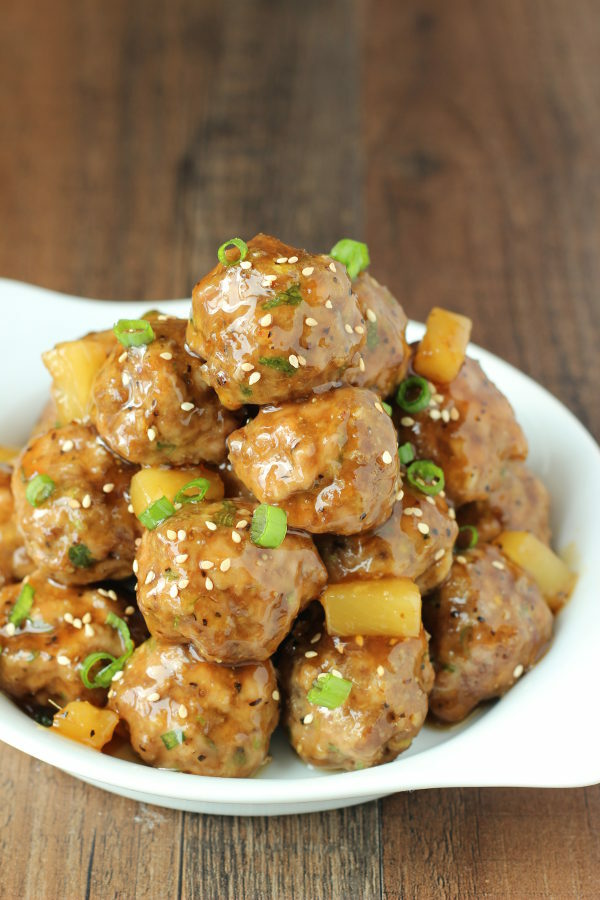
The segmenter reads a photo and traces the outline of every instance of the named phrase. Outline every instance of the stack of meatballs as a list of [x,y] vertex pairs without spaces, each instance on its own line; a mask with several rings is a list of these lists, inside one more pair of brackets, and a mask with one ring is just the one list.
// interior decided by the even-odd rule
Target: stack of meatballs
[[[280,718],[298,755],[308,764],[355,770],[392,760],[410,745],[430,712],[442,722],[459,722],[482,701],[503,694],[542,655],[552,635],[552,615],[535,582],[491,542],[504,528],[525,529],[550,542],[547,490],[525,466],[527,443],[508,402],[471,358],[449,384],[432,384],[428,406],[410,415],[392,400],[399,385],[411,374],[414,351],[405,340],[406,316],[397,300],[363,269],[259,235],[242,248],[231,242],[216,267],[194,287],[190,321],[156,312],[144,316],[152,338],[125,346],[111,330],[96,336],[106,355],[92,382],[90,415],[72,422],[42,422],[11,470],[0,472],[0,686],[35,715],[77,699],[113,709],[135,752],[148,764],[196,774],[243,777],[255,773],[268,759],[270,738]],[[320,597],[328,585],[402,577],[414,580],[423,598],[423,626],[413,637],[328,634]],[[131,480],[141,467],[202,467],[211,488],[202,498],[183,496],[165,517],[143,525],[132,509]],[[410,444],[416,458],[431,461],[445,472],[445,488],[433,495],[408,482],[398,447]],[[90,654],[125,660],[104,687],[81,675]],[[286,514],[275,540],[258,540],[252,529],[257,508]],[[319,684],[331,676],[350,686],[338,704],[319,704]],[[479,544],[470,550],[456,547],[459,525],[478,528]],[[10,615],[29,584],[27,616],[16,625]],[[123,630],[114,626],[115,616],[126,625],[136,649],[124,655]]]

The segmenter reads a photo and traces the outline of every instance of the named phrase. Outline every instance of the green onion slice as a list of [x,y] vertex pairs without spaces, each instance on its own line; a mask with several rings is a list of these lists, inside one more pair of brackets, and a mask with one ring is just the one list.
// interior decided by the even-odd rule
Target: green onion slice
[[25,491],[25,495],[28,502],[35,507],[39,506],[49,498],[55,489],[55,483],[50,476],[43,474],[38,474],[30,480]]
[[401,464],[407,465],[412,462],[415,458],[415,454],[413,446],[410,442],[407,442],[398,447],[398,454]]
[[[244,260],[248,253],[248,245],[241,239],[236,237],[227,241],[220,246],[217,252],[218,258],[222,265],[227,267],[238,264]],[[239,251],[239,257],[232,260],[228,259],[226,252],[229,247],[235,246]]]
[[319,706],[323,706],[329,709],[334,709],[342,705],[348,697],[352,688],[352,682],[329,673],[324,677],[317,679],[307,694],[307,699],[309,703]]
[[[478,542],[479,537],[477,528],[473,525],[464,525],[459,527],[459,537],[457,541],[457,545],[460,549],[469,550],[475,548]],[[465,543],[460,540],[460,534],[468,535],[468,543]]]
[[280,546],[287,534],[287,515],[283,509],[263,503],[256,508],[253,515],[250,532],[251,541],[261,547],[274,549]]
[[88,547],[84,544],[80,543],[71,546],[68,551],[68,555],[69,559],[74,566],[78,568],[88,568],[92,566],[95,561]]
[[411,413],[419,412],[427,407],[431,398],[431,391],[427,380],[418,375],[413,375],[402,381],[398,387],[396,395],[396,403],[405,411]]
[[[122,669],[134,651],[134,646],[127,623],[111,611],[107,614],[106,623],[117,630],[120,635],[126,651],[118,659],[108,652],[100,651],[91,654],[84,660],[80,674],[81,679],[87,689],[102,688],[108,688],[115,674]],[[107,661],[108,665],[104,666],[90,679],[90,672],[100,661]]]
[[330,251],[330,256],[345,265],[348,275],[351,280],[355,279],[359,273],[368,267],[370,263],[369,251],[367,245],[352,239],[346,238],[338,241]]
[[139,514],[138,518],[148,530],[153,530],[164,521],[175,513],[175,508],[165,495],[150,504],[143,512]]
[[406,477],[411,485],[427,495],[434,496],[444,489],[445,481],[443,470],[430,460],[418,460],[411,463],[408,467],[406,473]]
[[126,347],[135,347],[145,345],[151,343],[155,338],[155,333],[149,322],[144,319],[120,319],[113,327],[113,332],[121,344]]
[[[178,503],[182,504],[189,503],[194,503],[202,501],[210,487],[210,480],[200,477],[190,481],[181,488],[174,497],[174,503]],[[196,491],[193,493],[188,493],[191,491]]]
[[173,750],[175,747],[184,743],[186,739],[183,729],[177,728],[162,734],[161,739],[167,750]]
[[285,357],[267,357],[261,356],[259,359],[259,364],[276,370],[284,373],[289,376],[295,374],[296,370]]
[[390,416],[392,415],[392,406],[383,400],[381,404],[386,413]]
[[25,620],[29,614],[33,605],[35,591],[31,585],[27,583],[23,585],[9,616],[8,621],[16,627],[19,627]]
[[262,303],[262,307],[268,310],[282,305],[295,307],[299,305],[303,299],[299,283],[294,283],[286,289],[277,293],[274,297]]

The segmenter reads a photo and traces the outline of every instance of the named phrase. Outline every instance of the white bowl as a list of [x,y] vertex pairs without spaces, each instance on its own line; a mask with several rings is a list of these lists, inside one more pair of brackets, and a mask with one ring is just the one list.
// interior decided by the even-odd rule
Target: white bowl
[[[7,743],[96,786],[140,801],[186,810],[224,814],[266,815],[304,812],[348,806],[399,791],[438,787],[481,786],[565,787],[586,785],[600,781],[599,727],[597,717],[597,655],[600,636],[600,598],[598,568],[600,549],[600,449],[569,411],[535,382],[494,356],[474,346],[470,350],[511,402],[530,442],[530,464],[552,491],[552,523],[557,548],[569,551],[569,560],[580,574],[573,597],[557,619],[553,644],[545,658],[500,701],[458,726],[445,728],[425,727],[408,751],[391,764],[351,773],[324,773],[301,764],[280,733],[272,742],[273,762],[252,779],[219,779],[159,770],[97,753],[40,727],[0,694],[0,738]],[[0,308],[2,315],[0,366],[4,387],[0,412],[0,443],[21,443],[47,398],[49,380],[39,354],[58,341],[111,325],[118,317],[138,316],[156,303],[114,303],[77,299],[7,280],[0,280]],[[186,316],[188,301],[176,301],[168,309]],[[423,327],[411,322],[410,338],[418,337]]]

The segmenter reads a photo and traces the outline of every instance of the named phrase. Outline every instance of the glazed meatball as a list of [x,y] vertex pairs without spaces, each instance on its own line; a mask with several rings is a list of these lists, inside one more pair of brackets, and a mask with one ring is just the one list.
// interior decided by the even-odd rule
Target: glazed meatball
[[[130,481],[135,469],[108,451],[93,428],[82,424],[72,424],[59,429],[54,429],[33,440],[23,453],[11,479],[19,530],[23,535],[27,551],[36,567],[64,584],[85,584],[109,578],[124,578],[130,575],[135,552],[135,540],[142,529],[133,513],[128,511]],[[49,494],[36,497],[32,493],[38,476],[44,476]]]
[[73,700],[85,699],[99,706],[103,706],[107,692],[102,689],[87,689],[81,679],[82,664],[89,654],[103,651],[118,657],[125,652],[118,631],[106,623],[108,613],[112,612],[127,621],[129,607],[112,592],[81,587],[67,587],[48,580],[38,572],[26,580],[34,591],[33,604],[25,621],[17,627],[8,620],[24,583],[8,585],[0,590],[0,687],[13,697],[45,707],[51,702],[61,706]]
[[329,532],[352,534],[370,529],[383,522],[390,516],[400,482],[396,435],[392,422],[374,393],[367,390],[347,387],[325,393],[306,400],[262,409],[248,425],[232,434],[228,442],[230,459],[235,473],[260,501],[280,506],[286,511],[290,525],[315,533]]
[[259,404],[276,403],[307,395],[313,388],[337,381],[349,365],[360,366],[360,352],[365,342],[366,326],[344,267],[329,258],[293,248],[261,233],[250,241],[246,258],[228,266],[219,264],[194,287],[192,302],[192,317],[188,327],[187,338],[190,349],[205,361],[205,376],[227,408],[235,409],[246,403]]
[[32,566],[24,547],[22,538],[18,532],[14,512],[14,504],[10,486],[12,469],[5,465],[0,465],[0,587],[5,584],[20,580],[32,571]]
[[156,337],[151,343],[125,348],[119,343],[96,376],[93,387],[94,409],[92,416],[100,435],[112,450],[131,462],[149,465],[166,464],[176,466],[191,465],[204,461],[218,463],[225,458],[225,438],[239,423],[237,418],[221,406],[216,395],[203,380],[198,361],[185,350],[185,320],[158,314],[147,316]]
[[546,544],[550,544],[551,534],[549,519],[550,511],[550,496],[544,485],[522,462],[509,462],[503,467],[499,484],[495,489],[490,491],[486,501],[477,501],[461,507],[457,513],[459,524],[477,526],[480,541],[490,542],[504,530],[521,530],[530,531]]
[[310,536],[289,530],[282,544],[277,549],[266,549],[253,544],[248,533],[254,506],[244,500],[236,499],[212,504],[189,505],[144,536],[138,552],[138,602],[152,636],[175,642],[190,642],[205,659],[230,664],[265,660],[274,652],[289,630],[299,610],[311,599],[318,597],[326,582],[326,572]]
[[431,636],[430,652],[436,673],[435,684],[430,699],[430,708],[436,717],[446,722],[457,722],[465,718],[480,702],[503,695],[523,673],[534,665],[545,651],[552,634],[552,615],[537,586],[522,570],[515,566],[494,546],[487,544],[458,556],[446,583],[426,599],[423,605],[423,622]]
[[274,668],[270,661],[230,668],[205,661],[191,646],[178,646],[151,639],[137,649],[125,667],[122,679],[112,685],[108,704],[128,726],[132,746],[145,762],[155,766],[195,774],[228,777],[250,777],[267,759],[270,738],[278,720],[278,698]]
[[447,385],[432,385],[431,405],[421,412],[408,414],[396,408],[394,416],[398,423],[400,444],[411,442],[415,448],[417,457],[432,460],[444,470],[448,497],[457,505],[477,500],[486,500],[490,491],[499,485],[504,464],[508,459],[524,459],[527,453],[527,442],[508,401],[484,374],[478,362],[467,357],[456,379]]
[[318,538],[317,543],[320,554],[327,568],[330,582],[337,583],[358,578],[406,577],[416,581],[422,594],[430,591],[446,578],[452,563],[452,550],[459,530],[444,499],[438,496],[429,497],[417,490],[413,491],[405,482],[401,497],[395,502],[390,519],[370,531],[350,536],[326,535]]
[[410,361],[410,349],[405,338],[407,318],[401,306],[387,288],[379,284],[372,276],[363,271],[354,281],[352,286],[358,300],[360,310],[366,324],[366,342],[362,352],[363,366],[353,366],[344,373],[344,381],[359,387],[365,387],[375,390],[383,397],[390,395],[405,376]]
[[[280,659],[280,676],[285,698],[283,722],[289,731],[292,746],[305,762],[330,768],[358,769],[390,761],[409,746],[423,725],[428,709],[427,696],[433,684],[433,671],[428,658],[427,639],[424,631],[416,638],[394,639],[379,637],[342,638],[329,636],[325,631],[320,605],[314,605],[299,619],[289,639],[285,642]],[[333,710],[308,700],[309,692],[320,685],[320,678],[329,673],[340,675],[352,685],[348,698]]]

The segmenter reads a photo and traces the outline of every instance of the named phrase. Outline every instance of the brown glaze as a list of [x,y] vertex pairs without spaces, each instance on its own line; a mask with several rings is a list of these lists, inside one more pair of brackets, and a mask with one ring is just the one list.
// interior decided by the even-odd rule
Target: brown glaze
[[[135,540],[142,529],[133,513],[128,511],[130,480],[136,469],[112,454],[104,445],[92,427],[74,423],[59,429],[54,429],[33,440],[23,452],[13,473],[12,484],[18,526],[24,538],[27,551],[37,568],[65,584],[84,584],[109,578],[124,578],[130,575],[135,552]],[[27,501],[25,494],[28,482],[37,474],[49,475],[55,483],[54,491],[46,501],[36,508]],[[71,547],[87,546],[91,560],[89,565],[75,565],[68,555]],[[91,501],[89,507],[84,508],[88,496]]]
[[33,568],[23,544],[23,539],[19,533],[17,528],[14,510],[14,504],[10,485],[12,470],[8,465],[0,464],[0,586],[22,579],[33,570]]
[[[128,725],[132,746],[143,760],[151,765],[195,774],[228,777],[250,777],[267,759],[270,738],[278,720],[278,706],[275,671],[270,661],[230,668],[205,661],[190,647],[163,643],[152,638],[137,649],[126,666],[121,680],[112,685],[108,704]],[[175,744],[169,750],[165,741]]]
[[[218,463],[225,458],[225,437],[238,425],[238,419],[220,405],[217,397],[203,379],[198,361],[185,350],[185,320],[159,314],[147,315],[155,334],[155,340],[149,344],[125,349],[119,342],[97,375],[93,387],[94,408],[92,417],[103,439],[112,450],[131,462],[149,465],[169,464],[177,466],[190,465],[203,461]],[[182,409],[182,404],[192,403],[191,409]]]
[[[291,247],[272,237],[260,234],[248,242],[248,254],[244,262],[225,267],[220,263],[193,288],[192,317],[188,326],[187,339],[190,349],[207,362],[202,370],[226,407],[236,409],[246,403],[258,404],[277,403],[306,395],[314,388],[337,381],[348,366],[359,365],[360,352],[366,340],[366,326],[344,267],[327,257]],[[278,263],[278,259],[298,261]]]
[[550,513],[550,496],[544,484],[520,461],[506,463],[501,472],[501,480],[498,486],[489,492],[487,500],[474,502],[461,507],[457,512],[457,518],[460,525],[473,525],[477,527],[480,541],[487,542],[492,540],[504,530],[521,530],[530,531],[546,544],[550,544],[551,534],[549,519]]
[[189,505],[143,537],[138,554],[138,603],[152,635],[173,642],[191,642],[206,659],[229,664],[265,660],[273,653],[288,632],[297,613],[306,603],[319,595],[326,582],[326,572],[310,536],[291,530],[277,549],[265,549],[251,543],[249,532],[254,505],[243,499],[232,499],[221,503]]
[[431,637],[430,652],[436,673],[435,684],[430,699],[430,710],[440,719],[447,722],[459,722],[482,701],[501,696],[517,681],[521,674],[535,664],[544,652],[551,638],[553,617],[536,584],[524,572],[514,565],[494,546],[486,544],[459,556],[446,583],[426,599],[423,605],[423,622]]
[[[438,496],[429,497],[417,490],[413,491],[405,481],[401,498],[395,503],[389,520],[370,531],[351,536],[323,535],[317,539],[317,546],[328,571],[329,579],[333,583],[360,578],[406,577],[416,581],[422,594],[431,590],[444,580],[452,564],[452,550],[458,531],[456,523],[449,515],[449,509],[444,499]],[[418,528],[419,524],[428,526],[428,534],[423,534]]]
[[317,395],[310,399],[262,409],[248,425],[232,434],[228,440],[229,454],[235,473],[260,501],[278,505],[285,509],[290,524],[314,533],[330,532],[351,534],[367,530],[386,520],[390,515],[400,482],[396,435],[392,422],[375,395],[368,390],[346,387]]
[[[390,761],[408,747],[423,725],[427,712],[427,696],[433,684],[433,671],[429,662],[426,633],[422,630],[418,638],[392,639],[377,637],[351,638],[332,637],[325,632],[321,605],[315,604],[297,622],[291,635],[284,645],[279,662],[280,678],[285,697],[283,723],[288,729],[292,746],[305,762],[329,768],[358,769]],[[306,695],[317,682],[318,674],[336,671],[352,683],[351,693],[343,704],[333,710],[309,703]]]
[[113,599],[97,590],[83,587],[67,587],[48,580],[41,573],[35,573],[27,579],[35,592],[33,605],[27,620],[13,631],[13,626],[9,624],[9,617],[22,587],[22,583],[6,586],[0,590],[0,687],[13,697],[45,706],[51,701],[61,706],[73,700],[85,699],[99,706],[103,706],[107,692],[102,689],[89,690],[83,684],[80,674],[83,662],[90,653],[104,651],[118,657],[124,653],[124,647],[118,632],[105,621],[110,611],[127,621],[129,616],[124,613],[128,603],[120,599]]
[[485,500],[491,490],[498,486],[505,461],[511,459],[524,459],[527,454],[527,443],[509,402],[486,376],[476,360],[467,357],[456,379],[447,385],[432,385],[432,405],[420,413],[406,413],[394,405],[394,418],[399,428],[399,443],[412,442],[418,459],[431,459],[444,470],[448,497],[457,505],[477,500]]
[[377,282],[370,274],[363,272],[351,284],[366,326],[366,341],[362,351],[364,367],[352,366],[344,372],[343,380],[355,386],[369,388],[376,391],[384,398],[390,395],[405,375],[410,361],[410,349],[405,338],[407,318],[402,307],[388,289]]

